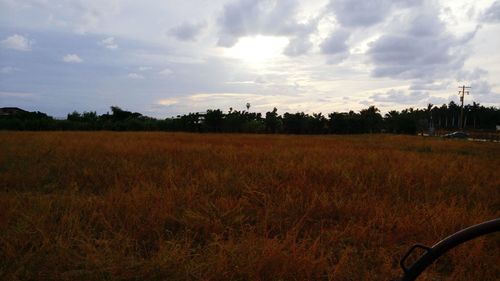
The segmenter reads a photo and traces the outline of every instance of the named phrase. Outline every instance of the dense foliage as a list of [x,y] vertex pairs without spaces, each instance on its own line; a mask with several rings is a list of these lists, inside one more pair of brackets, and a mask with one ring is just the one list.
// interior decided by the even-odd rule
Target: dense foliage
[[[15,130],[104,130],[127,131],[169,131],[202,132],[276,133],[299,134],[352,134],[385,132],[400,134],[413,134],[420,132],[427,131],[431,125],[437,129],[459,129],[460,108],[455,102],[440,107],[429,104],[426,109],[415,109],[411,108],[400,111],[389,111],[384,117],[376,107],[371,106],[358,112],[351,111],[346,113],[333,112],[326,116],[321,113],[307,114],[303,112],[278,114],[276,108],[262,116],[262,114],[243,110],[239,111],[231,109],[226,113],[219,109],[209,110],[203,113],[191,113],[173,118],[159,119],[144,116],[140,113],[127,111],[115,106],[111,107],[111,113],[99,115],[95,112],[69,113],[66,120],[57,120],[39,112],[27,112],[16,114],[0,116],[0,129]],[[500,124],[500,108],[492,107],[486,107],[475,103],[464,106],[464,123],[466,128],[471,129],[494,130],[496,125]]]

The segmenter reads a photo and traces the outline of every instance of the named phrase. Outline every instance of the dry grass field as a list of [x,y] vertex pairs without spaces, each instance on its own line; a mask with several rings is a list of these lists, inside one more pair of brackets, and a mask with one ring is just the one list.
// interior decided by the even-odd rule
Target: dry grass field
[[[290,136],[159,133],[65,132],[24,133],[0,132],[0,280],[389,280],[400,275],[398,260],[416,242],[430,245],[464,227],[500,216],[500,144],[386,135],[338,136]],[[472,241],[453,250],[424,273],[419,280],[497,280],[500,275],[500,236],[492,235]]]

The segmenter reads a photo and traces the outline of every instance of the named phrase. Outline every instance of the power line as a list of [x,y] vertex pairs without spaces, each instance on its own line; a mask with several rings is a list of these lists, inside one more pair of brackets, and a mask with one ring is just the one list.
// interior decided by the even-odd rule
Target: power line
[[464,102],[464,98],[465,94],[469,95],[470,91],[466,91],[466,89],[472,89],[470,88],[472,87],[463,85],[464,86],[459,86],[459,89],[461,89],[459,92],[460,99],[461,103],[461,110],[459,124],[459,128],[462,129],[463,129],[464,124],[463,123],[463,114]]

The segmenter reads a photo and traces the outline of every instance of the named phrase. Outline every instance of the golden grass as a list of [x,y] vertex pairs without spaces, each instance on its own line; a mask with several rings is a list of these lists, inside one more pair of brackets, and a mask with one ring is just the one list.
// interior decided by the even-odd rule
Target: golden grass
[[[446,236],[467,226],[497,217],[500,213],[500,146],[496,143],[477,143],[403,136],[303,136],[221,135],[169,133],[117,133],[105,132],[25,133],[3,132],[0,136],[0,280],[389,280],[399,275],[398,259],[415,242],[431,245]],[[496,280],[500,275],[499,236],[492,235],[467,243],[452,251],[424,274],[419,280]]]

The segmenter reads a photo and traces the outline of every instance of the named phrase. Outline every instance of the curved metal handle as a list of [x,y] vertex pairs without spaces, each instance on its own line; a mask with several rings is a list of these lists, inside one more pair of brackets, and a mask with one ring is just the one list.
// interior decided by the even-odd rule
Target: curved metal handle
[[[463,243],[484,235],[500,231],[500,218],[495,219],[472,226],[457,232],[447,237],[434,245],[430,248],[422,245],[413,245],[410,249],[403,257],[400,262],[400,264],[404,272],[404,276],[399,280],[404,281],[413,281],[430,265],[441,256],[451,249]],[[412,265],[408,267],[405,266],[405,261],[416,248],[424,249],[425,253],[416,261]]]
[[406,274],[415,263],[412,264],[409,268],[405,266],[406,262],[406,259],[411,255],[414,250],[419,248],[425,250],[425,254],[424,255],[431,250],[431,248],[420,244],[416,244],[412,246],[403,257],[400,262],[400,266]]

